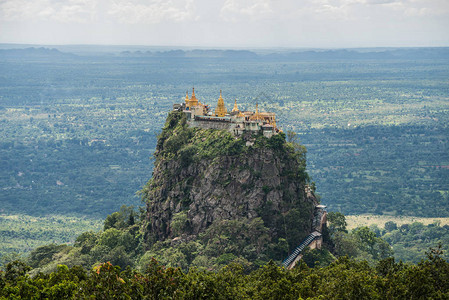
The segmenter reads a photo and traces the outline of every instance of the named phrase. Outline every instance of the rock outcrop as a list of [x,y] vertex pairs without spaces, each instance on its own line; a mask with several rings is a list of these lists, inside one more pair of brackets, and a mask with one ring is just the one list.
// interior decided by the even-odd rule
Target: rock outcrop
[[305,168],[305,148],[299,145],[286,142],[284,133],[268,138],[250,135],[237,138],[223,130],[191,128],[186,124],[184,115],[180,112],[171,112],[161,134],[158,138],[153,176],[144,189],[143,194],[147,204],[147,215],[146,238],[149,244],[162,240],[180,238],[184,240],[194,240],[212,224],[225,220],[237,220],[248,222],[260,217],[268,229],[271,240],[286,239],[292,247],[312,231],[315,205],[319,204],[310,189],[306,190],[308,178]]

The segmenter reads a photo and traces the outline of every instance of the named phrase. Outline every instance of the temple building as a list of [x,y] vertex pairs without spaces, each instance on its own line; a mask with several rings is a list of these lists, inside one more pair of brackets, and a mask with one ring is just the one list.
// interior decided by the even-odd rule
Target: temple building
[[183,111],[186,115],[188,124],[194,127],[220,129],[228,130],[236,136],[242,135],[246,132],[262,132],[264,136],[269,137],[281,131],[276,125],[275,113],[269,112],[259,112],[257,103],[255,112],[251,111],[241,111],[238,109],[237,100],[235,100],[233,109],[228,114],[221,91],[214,112],[210,109],[209,105],[202,104],[196,97],[194,87],[191,98],[186,92],[186,95],[184,103],[173,105],[173,109],[177,111]]

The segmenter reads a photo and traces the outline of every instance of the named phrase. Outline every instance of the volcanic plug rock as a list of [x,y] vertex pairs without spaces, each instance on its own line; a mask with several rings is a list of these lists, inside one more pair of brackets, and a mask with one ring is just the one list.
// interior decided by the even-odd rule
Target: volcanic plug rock
[[143,196],[147,206],[145,238],[149,244],[169,239],[188,241],[196,239],[212,225],[234,220],[249,224],[256,219],[262,220],[270,241],[275,242],[282,238],[287,240],[290,249],[298,244],[312,229],[314,209],[318,202],[310,189],[306,188],[309,178],[305,170],[305,147],[285,141],[285,134],[280,133],[270,138],[254,133],[236,137],[224,130],[194,128],[188,125],[183,112],[171,112],[159,137],[155,154],[155,166],[152,177],[143,190]]

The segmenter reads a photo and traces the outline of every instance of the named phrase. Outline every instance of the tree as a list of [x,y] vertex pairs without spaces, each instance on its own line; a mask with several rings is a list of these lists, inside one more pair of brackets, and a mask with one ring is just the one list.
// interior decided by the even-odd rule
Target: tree
[[288,142],[293,144],[296,143],[300,144],[299,143],[299,138],[296,133],[296,132],[289,130],[288,130],[286,134],[287,143]]
[[35,267],[42,266],[52,261],[53,255],[59,252],[68,247],[67,245],[63,245],[49,244],[51,245],[47,245],[39,247],[34,250],[30,253],[29,262],[32,267]]
[[174,236],[178,236],[182,234],[187,224],[188,220],[187,213],[186,211],[184,211],[174,214],[170,225],[172,232]]
[[87,297],[98,299],[130,299],[129,292],[129,286],[120,275],[120,267],[114,266],[110,263],[106,262],[94,268],[91,272],[88,280],[82,282],[78,291],[77,298],[89,298]]
[[390,232],[394,230],[398,230],[396,229],[398,228],[396,223],[392,221],[389,221],[385,223],[384,227],[386,231]]
[[114,228],[109,228],[100,235],[99,239],[99,243],[100,245],[104,245],[110,248],[111,249],[115,248],[119,243],[120,235],[121,237],[121,232],[118,230]]
[[358,227],[352,231],[352,235],[356,237],[360,244],[360,248],[365,251],[370,252],[376,242],[376,237],[375,233],[365,226],[361,227]]
[[335,257],[326,249],[312,249],[306,248],[302,253],[303,256],[302,259],[308,266],[312,268],[315,267],[323,267],[328,265],[335,260]]
[[8,263],[6,266],[4,277],[6,281],[12,284],[16,284],[19,278],[25,276],[27,272],[31,270],[32,268],[22,261],[18,260],[15,260],[15,261]]
[[122,229],[127,227],[128,226],[134,225],[135,220],[134,219],[134,215],[136,214],[133,206],[130,206],[122,205],[120,209],[120,211],[112,213],[112,214],[107,216],[104,222],[104,229],[105,231],[110,228]]
[[335,234],[337,232],[343,232],[347,233],[347,228],[346,230],[347,223],[345,217],[342,213],[338,212],[329,212],[327,215],[327,221],[330,223],[329,228],[331,235]]
[[78,236],[73,246],[81,248],[80,253],[85,254],[89,253],[92,248],[96,245],[98,237],[98,234],[92,231],[87,231]]

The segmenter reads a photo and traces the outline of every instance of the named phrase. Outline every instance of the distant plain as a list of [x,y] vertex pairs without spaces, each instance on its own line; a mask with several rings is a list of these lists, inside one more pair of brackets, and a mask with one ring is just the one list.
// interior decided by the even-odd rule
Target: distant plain
[[[135,193],[151,178],[152,160],[157,136],[172,105],[183,101],[187,89],[190,93],[193,86],[200,101],[214,107],[221,89],[227,106],[231,110],[235,98],[241,109],[254,110],[257,102],[262,111],[275,111],[279,127],[297,132],[308,151],[308,171],[322,201],[329,209],[347,214],[367,214],[437,218],[449,216],[449,58],[447,48],[404,50],[400,56],[362,55],[353,51],[297,56],[276,56],[235,53],[220,56],[220,52],[183,56],[179,53],[162,52],[156,55],[134,52],[82,56],[44,50],[27,53],[0,52],[0,159],[1,237],[10,225],[12,215],[27,219],[55,215],[98,220],[119,209],[122,204],[138,206],[142,205]],[[372,224],[366,221],[349,217],[349,224]],[[99,228],[95,222],[85,228]],[[376,217],[383,222],[388,217]]]

